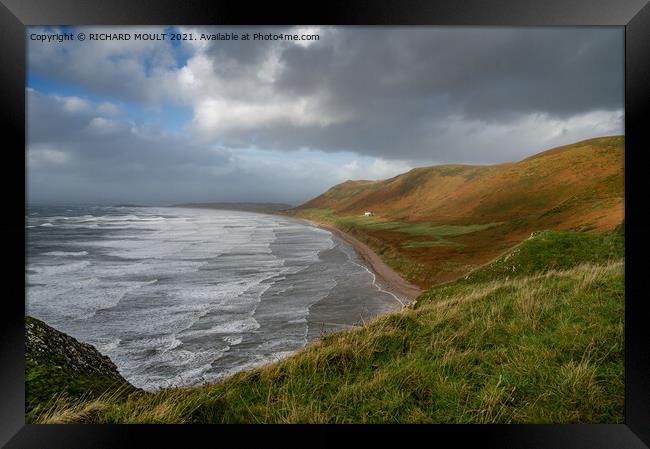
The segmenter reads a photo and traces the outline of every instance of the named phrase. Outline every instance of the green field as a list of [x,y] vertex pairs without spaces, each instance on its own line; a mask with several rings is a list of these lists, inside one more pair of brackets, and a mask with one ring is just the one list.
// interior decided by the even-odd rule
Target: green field
[[624,379],[624,301],[623,226],[599,236],[569,231],[541,231],[492,262],[455,281],[433,287],[420,296],[413,307],[378,318],[358,329],[330,334],[283,361],[232,376],[221,383],[198,387],[165,389],[155,393],[135,392],[128,399],[106,396],[85,401],[61,398],[49,410],[28,416],[29,422],[164,423],[579,423],[623,423]]
[[458,246],[459,244],[450,241],[445,239],[437,239],[439,240],[416,241],[410,240],[402,243],[401,246],[403,248],[427,248],[443,246]]
[[373,230],[384,230],[401,233],[413,236],[425,236],[434,237],[457,236],[491,228],[499,225],[502,223],[473,224],[469,225],[441,225],[430,223],[409,223],[385,220],[380,217],[370,216],[339,216],[326,209],[308,209],[301,211],[301,215],[309,218],[322,220],[332,224],[335,224],[342,228],[353,226]]

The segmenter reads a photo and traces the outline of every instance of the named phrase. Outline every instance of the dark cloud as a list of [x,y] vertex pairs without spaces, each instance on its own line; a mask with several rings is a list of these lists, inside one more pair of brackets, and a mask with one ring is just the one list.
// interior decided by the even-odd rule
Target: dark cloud
[[193,145],[182,137],[136,126],[119,118],[105,118],[98,114],[96,105],[89,103],[69,110],[70,98],[64,97],[56,98],[28,91],[28,170],[27,174],[30,196],[34,201],[47,201],[59,198],[67,198],[71,201],[90,201],[104,198],[116,201],[127,198],[163,202],[193,197],[202,192],[206,198],[218,196],[219,183],[214,183],[216,178],[210,170],[228,166],[231,156],[228,151]]
[[495,120],[499,116],[541,111],[562,117],[592,109],[614,109],[622,107],[623,91],[623,30],[619,28],[474,29],[461,27],[446,29],[422,27],[410,28],[342,28],[330,42],[321,42],[307,48],[293,46],[282,52],[282,61],[288,65],[277,83],[278,87],[294,92],[324,89],[332,93],[335,102],[363,106],[379,100],[390,101],[417,98],[427,101],[431,97],[444,96],[466,116]]
[[[28,93],[28,176],[31,198],[50,199],[59,197],[88,200],[114,195],[109,201],[205,201],[234,200],[303,201],[346,177],[367,178],[396,174],[398,168],[437,163],[491,163],[518,160],[547,148],[595,136],[623,133],[624,28],[321,27],[301,30],[292,27],[240,28],[183,28],[183,32],[317,32],[321,40],[305,44],[286,41],[249,41],[185,42],[178,48],[167,42],[124,43],[116,42],[45,45],[29,41],[29,72],[89,93],[94,100]],[[181,133],[136,124],[127,112],[96,98],[119,99],[153,109],[172,104],[191,108],[194,118]]]
[[111,116],[101,113],[112,108],[76,98],[46,95],[29,89],[27,95],[28,128],[27,139],[27,189],[29,201],[38,203],[65,202],[93,202],[108,203],[133,202],[149,204],[220,201],[260,201],[301,203],[344,179],[337,176],[336,171],[341,168],[340,164],[316,162],[310,158],[285,158],[277,154],[274,159],[257,155],[245,154],[218,147],[194,144],[188,136],[136,125],[115,112]]
[[[618,28],[542,29],[485,29],[373,28],[343,29],[330,39],[306,48],[292,45],[283,51],[281,59],[285,66],[274,85],[291,96],[322,92],[326,102],[323,109],[351,117],[342,123],[302,130],[275,127],[256,133],[258,141],[291,148],[303,145],[334,151],[344,149],[388,157],[398,154],[415,159],[453,161],[453,146],[443,151],[431,131],[451,117],[493,125],[514,124],[526,114],[540,114],[549,119],[566,120],[573,116],[598,110],[617,111],[623,108],[623,30]],[[504,155],[497,151],[492,155],[475,155],[469,160],[499,161]],[[502,142],[480,142],[488,151],[501,146]],[[246,141],[246,132],[232,134],[233,142]],[[521,148],[521,156],[535,147]]]

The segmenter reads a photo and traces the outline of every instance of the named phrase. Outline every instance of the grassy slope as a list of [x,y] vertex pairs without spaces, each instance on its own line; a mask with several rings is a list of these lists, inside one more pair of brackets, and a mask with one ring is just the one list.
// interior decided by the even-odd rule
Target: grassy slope
[[[336,226],[365,242],[393,268],[410,281],[425,287],[454,279],[493,259],[529,236],[531,232],[544,229],[567,230],[571,229],[597,232],[611,229],[623,220],[624,180],[624,136],[592,139],[543,152],[519,162],[490,166],[451,165],[417,168],[388,180],[378,181],[349,181],[336,186],[293,211],[293,215]],[[376,216],[361,217],[365,210],[371,210]]]
[[472,272],[465,278],[431,288],[420,297],[414,307],[377,319],[360,329],[328,335],[288,359],[244,373],[240,373],[219,384],[132,394],[129,399],[100,398],[83,402],[61,401],[51,410],[37,418],[38,422],[520,422],[622,422],[624,393],[623,352],[624,280],[622,227],[603,234],[546,231],[533,236],[502,257]]
[[78,341],[69,336],[54,329],[37,319],[27,316],[25,320],[26,332],[25,381],[26,393],[26,411],[29,416],[35,416],[59,395],[72,398],[90,398],[99,396],[108,391],[118,392],[123,395],[136,389],[120,376],[114,364],[107,357],[103,356],[92,346]]

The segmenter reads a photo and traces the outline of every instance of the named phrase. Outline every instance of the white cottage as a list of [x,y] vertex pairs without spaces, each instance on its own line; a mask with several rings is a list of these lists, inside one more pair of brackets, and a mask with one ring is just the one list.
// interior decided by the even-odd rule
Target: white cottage
[[369,217],[367,216],[371,216],[373,215],[372,212],[368,211],[367,210],[364,214],[364,216]]

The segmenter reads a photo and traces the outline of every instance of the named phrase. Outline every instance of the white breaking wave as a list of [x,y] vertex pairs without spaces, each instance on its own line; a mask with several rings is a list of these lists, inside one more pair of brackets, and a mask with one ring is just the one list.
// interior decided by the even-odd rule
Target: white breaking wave
[[40,275],[45,277],[50,276],[56,276],[61,275],[67,273],[76,272],[85,268],[89,266],[92,263],[89,261],[81,261],[77,262],[73,262],[65,264],[50,265],[42,266],[31,266],[30,268],[34,271],[36,275]]
[[72,257],[76,257],[88,255],[87,251],[70,252],[62,251],[51,251],[53,252],[48,252],[42,253],[42,255],[49,256],[64,257],[68,256]]
[[[283,217],[243,212],[168,208],[119,208],[101,207],[42,212],[36,223],[47,220],[48,230],[30,231],[30,251],[26,271],[28,312],[71,335],[95,345],[115,362],[121,374],[136,386],[147,389],[212,381],[249,366],[287,356],[306,344],[309,333],[308,321],[310,306],[328,297],[341,273],[354,280],[350,287],[357,288],[361,282],[374,294],[366,268],[348,262],[323,262],[321,255],[335,247],[332,233]],[[58,250],[43,252],[37,250],[53,247]]]
[[223,324],[210,329],[209,333],[233,333],[238,334],[246,332],[257,329],[261,326],[254,318],[250,317],[248,318],[239,320]]
[[224,337],[223,340],[232,346],[240,344],[243,340],[243,337],[239,337],[227,336],[228,337]]
[[383,289],[376,281],[376,276],[374,272],[367,267],[363,265],[357,263],[353,261],[350,261],[354,264],[362,268],[369,273],[372,278],[372,285],[376,287],[379,291],[383,292],[391,296],[403,307],[405,306],[405,303],[397,296],[391,292]]

